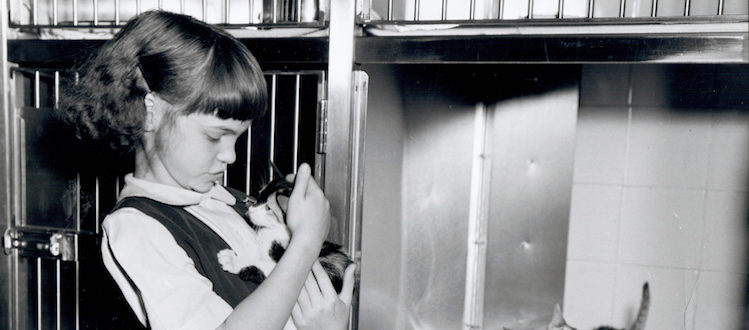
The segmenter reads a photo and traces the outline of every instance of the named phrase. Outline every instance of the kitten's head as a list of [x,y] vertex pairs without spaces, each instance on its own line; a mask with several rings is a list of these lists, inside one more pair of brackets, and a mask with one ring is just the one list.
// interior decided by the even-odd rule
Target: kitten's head
[[555,307],[551,322],[547,326],[547,330],[577,330],[577,329],[568,325],[564,319],[560,306],[556,303]]

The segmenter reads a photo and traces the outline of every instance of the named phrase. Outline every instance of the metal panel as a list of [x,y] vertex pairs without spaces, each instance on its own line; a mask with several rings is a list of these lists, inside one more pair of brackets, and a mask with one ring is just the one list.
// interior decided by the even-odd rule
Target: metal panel
[[369,93],[367,146],[366,179],[362,245],[361,329],[484,329],[513,328],[544,319],[548,323],[553,304],[562,302],[566,254],[567,215],[570,201],[573,149],[577,104],[578,66],[479,65],[433,66],[369,65],[373,87]]
[[[10,90],[9,78],[10,80],[9,64],[7,60],[7,51],[8,15],[0,15],[0,113],[2,117],[0,117],[0,187],[0,231],[5,232],[11,225],[11,211],[12,207],[11,194],[12,181],[11,170],[11,151],[10,146],[11,140],[11,115],[9,101]],[[11,257],[0,253],[0,328],[11,328],[11,299],[12,279],[10,275]],[[0,13],[7,13],[8,1],[0,1]]]

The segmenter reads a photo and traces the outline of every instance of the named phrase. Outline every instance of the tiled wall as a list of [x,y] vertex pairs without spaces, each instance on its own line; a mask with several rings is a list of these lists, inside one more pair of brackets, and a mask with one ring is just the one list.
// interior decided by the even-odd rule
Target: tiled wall
[[567,322],[583,330],[606,324],[624,328],[634,319],[640,301],[641,285],[647,280],[650,284],[652,299],[647,329],[745,329],[747,278],[749,271],[747,248],[749,244],[749,65],[585,65],[583,69],[570,220],[564,308]]

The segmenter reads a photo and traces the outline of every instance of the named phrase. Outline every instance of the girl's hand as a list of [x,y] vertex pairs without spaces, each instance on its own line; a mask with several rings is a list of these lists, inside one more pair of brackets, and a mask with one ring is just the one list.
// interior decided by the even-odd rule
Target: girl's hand
[[337,294],[327,274],[319,262],[315,262],[295,305],[292,312],[293,321],[299,330],[343,330],[347,328],[349,313],[353,294],[355,265],[351,265],[346,269],[341,293]]
[[330,209],[329,202],[315,181],[311,174],[311,170],[308,164],[304,163],[299,168],[295,178],[293,190],[288,202],[288,206],[286,222],[292,234],[292,240],[303,238],[318,248],[326,238],[329,229],[330,221]]

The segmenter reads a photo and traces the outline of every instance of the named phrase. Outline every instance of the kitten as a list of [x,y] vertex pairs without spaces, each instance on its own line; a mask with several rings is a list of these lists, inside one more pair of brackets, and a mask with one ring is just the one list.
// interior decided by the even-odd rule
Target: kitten
[[[626,330],[644,330],[649,310],[650,300],[649,284],[646,282],[643,286],[640,307],[636,318],[632,325],[628,328]],[[536,330],[578,330],[568,324],[567,324],[562,314],[561,307],[557,304],[554,311],[551,322],[544,328],[538,329]],[[600,326],[593,329],[596,330],[623,330],[625,329],[619,329],[608,326]],[[507,328],[502,328],[505,330],[511,330]]]
[[[276,180],[271,181],[260,193],[256,201],[249,206],[248,213],[250,226],[254,229],[258,237],[260,255],[252,260],[240,260],[232,250],[226,249],[219,252],[218,256],[224,270],[238,275],[244,280],[259,284],[267,277],[284,253],[290,239],[290,232],[285,222],[287,202],[293,188],[293,184],[285,180],[276,167],[272,166],[276,172]],[[345,269],[353,262],[338,244],[325,241],[320,252],[318,260],[328,274],[333,286],[339,294],[342,289]]]

